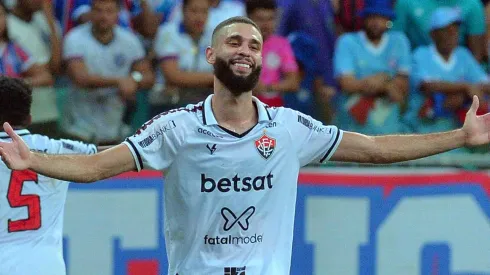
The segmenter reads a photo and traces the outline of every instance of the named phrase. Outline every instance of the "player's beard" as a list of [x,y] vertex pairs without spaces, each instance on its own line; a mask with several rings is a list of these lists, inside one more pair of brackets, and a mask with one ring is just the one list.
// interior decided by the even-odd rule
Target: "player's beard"
[[221,58],[217,57],[214,65],[214,71],[215,75],[223,84],[233,95],[238,96],[255,88],[259,80],[260,75],[262,66],[257,66],[252,69],[251,73],[247,76],[243,76],[237,75],[232,71],[231,67],[231,63]]

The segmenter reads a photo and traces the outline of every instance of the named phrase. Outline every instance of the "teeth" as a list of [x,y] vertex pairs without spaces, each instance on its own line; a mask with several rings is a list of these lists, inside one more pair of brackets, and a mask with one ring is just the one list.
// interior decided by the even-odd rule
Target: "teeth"
[[247,68],[250,68],[250,65],[247,64],[235,63],[236,66]]

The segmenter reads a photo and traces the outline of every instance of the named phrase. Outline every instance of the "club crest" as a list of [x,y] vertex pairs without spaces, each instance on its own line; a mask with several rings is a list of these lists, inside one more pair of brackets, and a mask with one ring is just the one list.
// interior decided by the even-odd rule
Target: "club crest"
[[273,153],[275,149],[276,145],[276,140],[264,134],[259,139],[255,140],[255,146],[260,155],[265,159],[268,159]]

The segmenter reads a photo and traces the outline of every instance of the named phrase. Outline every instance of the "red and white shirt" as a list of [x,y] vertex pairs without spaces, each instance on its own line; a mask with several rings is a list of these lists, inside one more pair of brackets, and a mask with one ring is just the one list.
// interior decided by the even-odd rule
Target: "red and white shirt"
[[[64,207],[69,183],[39,175],[29,170],[19,171],[13,171],[7,168],[2,162],[0,168],[0,275],[65,275],[66,271],[63,256],[62,240]],[[28,130],[16,130],[31,149],[50,154],[95,154],[97,149],[95,145],[68,140],[54,140],[42,135],[30,134]],[[10,140],[6,133],[0,131],[0,141]]]

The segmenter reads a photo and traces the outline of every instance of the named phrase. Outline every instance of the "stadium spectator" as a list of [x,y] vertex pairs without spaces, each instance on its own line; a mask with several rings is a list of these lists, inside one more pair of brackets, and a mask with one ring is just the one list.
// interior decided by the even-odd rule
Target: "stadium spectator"
[[485,55],[485,17],[483,5],[480,0],[447,0],[443,1],[437,0],[397,0],[395,3],[395,11],[397,16],[394,22],[394,29],[405,32],[411,44],[412,50],[420,46],[425,46],[432,43],[429,33],[430,27],[431,15],[437,8],[446,6],[458,8],[461,13],[461,19],[463,23],[460,27],[459,38],[459,44],[467,46],[470,50],[478,62],[482,61]]
[[[11,38],[14,41],[33,56],[38,64],[45,65],[54,78],[61,72],[61,30],[58,22],[56,21],[51,1],[18,0],[7,18],[8,26],[8,31]],[[54,137],[59,137],[58,122],[59,114],[56,102],[56,93],[53,86],[48,86],[44,87],[36,87],[33,92],[33,102],[32,106],[33,122],[29,128],[33,132],[48,135]]]
[[117,0],[92,0],[92,22],[78,26],[68,33],[65,39],[63,57],[67,65],[68,75],[71,81],[65,107],[62,126],[67,135],[77,139],[102,144],[113,144],[121,140],[125,128],[122,122],[126,102],[134,102],[137,90],[150,88],[154,82],[154,77],[148,60],[145,59],[145,54],[142,44],[133,33],[117,25],[118,7]]
[[262,51],[264,61],[258,85],[255,87],[254,92],[260,100],[270,106],[277,107],[284,105],[283,94],[290,92],[298,92],[300,81],[296,60],[289,41],[284,37],[275,34],[276,30],[277,12],[277,8],[275,0],[248,0],[246,3],[247,16],[257,24],[261,30],[264,41]]
[[[184,0],[182,5],[183,11],[183,20],[179,22],[170,22],[161,26],[158,32],[154,47],[155,53],[159,61],[159,67],[163,75],[164,87],[163,96],[167,98],[174,97],[173,104],[180,107],[190,103],[195,103],[200,101],[207,97],[212,91],[211,87],[213,83],[212,66],[206,61],[205,50],[209,45],[211,41],[209,32],[205,32],[205,28],[210,6],[208,1],[196,0]],[[159,110],[152,113],[165,111],[159,106],[151,106],[155,110]]]
[[294,110],[283,108],[269,108],[252,96],[252,89],[258,82],[262,58],[260,48],[262,40],[259,28],[246,17],[235,17],[218,25],[213,36],[212,46],[206,49],[207,60],[215,67],[214,93],[203,102],[160,115],[145,123],[143,127],[123,143],[101,153],[85,156],[79,155],[69,156],[46,154],[32,151],[8,123],[3,123],[4,130],[13,141],[0,141],[0,157],[11,170],[30,170],[50,177],[77,182],[92,182],[112,177],[127,171],[150,169],[165,171],[164,204],[164,228],[168,258],[168,274],[223,274],[223,270],[230,274],[290,274],[297,186],[300,168],[310,163],[321,163],[329,160],[349,162],[385,164],[421,158],[464,146],[474,146],[490,143],[490,114],[477,117],[478,97],[474,97],[463,127],[449,132],[421,135],[368,136],[341,130],[335,126],[327,126]]
[[316,118],[318,117],[315,109],[314,100],[314,83],[316,75],[316,56],[319,47],[316,41],[309,35],[303,32],[292,32],[287,38],[292,48],[298,67],[298,72],[300,80],[300,89],[295,93],[284,93],[284,106],[290,108],[294,109]]
[[363,30],[355,33],[346,33],[339,37],[336,47],[334,63],[335,71],[342,92],[338,104],[336,117],[340,126],[348,130],[369,134],[378,134],[399,133],[404,131],[401,121],[401,114],[406,102],[409,86],[409,76],[411,64],[411,54],[408,40],[403,33],[396,31],[391,31],[387,28],[388,24],[395,16],[391,6],[391,1],[385,0],[367,1],[368,6],[359,14],[363,21]]
[[39,65],[31,55],[19,45],[11,40],[9,34],[7,26],[7,9],[1,1],[0,4],[0,50],[1,54],[0,61],[0,75],[5,76],[18,78],[20,77],[32,87],[48,86],[53,85],[53,79],[50,73],[46,68],[45,65]]
[[[229,18],[236,16],[245,16],[246,12],[245,6],[243,2],[238,0],[208,0],[210,4],[209,16],[207,21],[205,30],[212,33],[215,27],[221,22]],[[182,22],[182,7],[184,3],[184,0],[176,0],[178,2],[174,9],[171,15],[169,20],[172,22]]]
[[[66,275],[66,269],[63,257],[63,219],[64,207],[68,189],[69,183],[39,175],[29,170],[17,171],[10,170],[4,165],[0,165],[0,219],[2,223],[0,227],[0,260],[1,264],[0,275],[32,275]],[[11,121],[16,133],[35,151],[53,154],[93,154],[98,151],[95,145],[68,140],[56,140],[46,136],[31,133],[26,129],[31,121],[30,109],[32,100],[32,90],[23,80],[0,76],[0,121]],[[8,135],[0,130],[0,140],[8,140]]]
[[334,20],[334,13],[330,0],[306,0],[302,1],[290,0],[278,0],[277,3],[280,8],[280,23],[278,29],[279,34],[286,37],[291,33],[300,31],[304,32],[314,38],[317,42],[319,46],[317,57],[317,70],[314,87],[316,97],[315,99],[319,117],[325,122],[330,121],[331,115],[330,101],[332,97],[336,93],[335,82],[333,75],[333,58],[336,36]]
[[481,100],[481,112],[486,106],[483,94],[489,91],[488,78],[476,60],[466,48],[458,45],[459,30],[462,20],[458,10],[450,7],[440,7],[432,14],[430,26],[430,33],[433,43],[428,46],[422,46],[413,53],[413,72],[411,80],[413,92],[411,96],[410,103],[412,112],[409,121],[416,132],[425,133],[449,130],[460,126],[464,119],[464,115],[473,95],[478,95]]

